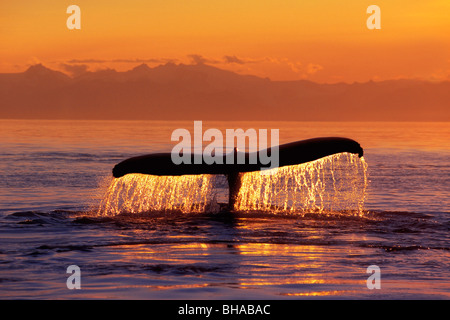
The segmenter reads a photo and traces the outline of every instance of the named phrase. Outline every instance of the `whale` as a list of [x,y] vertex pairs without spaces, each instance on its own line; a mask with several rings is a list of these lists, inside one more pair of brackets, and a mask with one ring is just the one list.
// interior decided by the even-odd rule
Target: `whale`
[[[242,152],[234,149],[231,156],[235,160],[230,163],[230,153],[224,153],[215,157],[216,159],[222,157],[221,161],[212,162],[202,158],[202,163],[194,163],[195,152],[191,152],[188,157],[192,160],[188,163],[175,164],[172,160],[172,153],[156,153],[132,157],[124,160],[114,166],[112,171],[113,177],[118,178],[128,174],[143,174],[161,176],[174,176],[208,174],[221,174],[227,177],[229,188],[229,201],[228,205],[231,211],[236,201],[241,185],[242,174],[271,168],[260,154],[272,154],[274,151],[278,153],[278,167],[296,165],[313,161],[332,155],[345,152],[355,154],[362,158],[364,153],[363,149],[357,141],[348,138],[340,137],[320,137],[292,142],[268,148],[262,151],[250,152]],[[243,159],[246,161],[237,161],[237,159]]]

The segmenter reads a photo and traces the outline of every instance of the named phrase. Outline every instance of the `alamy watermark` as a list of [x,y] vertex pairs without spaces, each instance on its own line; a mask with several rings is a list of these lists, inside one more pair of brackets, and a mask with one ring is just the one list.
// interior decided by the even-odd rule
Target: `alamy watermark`
[[375,5],[371,5],[367,8],[366,12],[367,14],[371,14],[368,18],[366,22],[366,25],[369,30],[380,29],[381,29],[381,10],[379,6]]
[[71,274],[67,279],[66,281],[66,285],[68,289],[81,289],[81,272],[80,268],[76,265],[69,265],[71,266],[67,267],[66,273]]
[[[268,142],[268,129],[261,129],[257,130],[252,128],[246,130],[240,129],[225,129],[225,137],[220,129],[210,128],[203,132],[203,125],[202,121],[194,121],[194,131],[192,135],[188,129],[180,128],[173,131],[171,137],[171,141],[179,142],[172,148],[171,155],[172,162],[177,165],[182,164],[205,164],[209,165],[216,164],[261,164],[261,170],[276,168],[279,166],[279,129],[270,129],[270,146]],[[210,143],[203,148],[203,142],[210,142]],[[245,150],[248,150],[247,158]]]
[[[66,13],[71,15],[66,19],[66,25],[69,30],[81,30],[81,8],[77,5],[71,5],[66,8]],[[371,5],[366,8],[366,13],[371,15],[366,19],[366,25],[369,30],[381,29],[381,10],[379,6],[375,5]]]
[[81,10],[79,6],[77,5],[71,5],[67,7],[66,13],[71,15],[67,18],[66,23],[66,25],[69,30],[80,29],[81,29]]
[[375,265],[371,265],[367,268],[366,273],[371,274],[368,278],[366,282],[367,288],[371,290],[376,289],[381,289],[381,270],[379,266]]

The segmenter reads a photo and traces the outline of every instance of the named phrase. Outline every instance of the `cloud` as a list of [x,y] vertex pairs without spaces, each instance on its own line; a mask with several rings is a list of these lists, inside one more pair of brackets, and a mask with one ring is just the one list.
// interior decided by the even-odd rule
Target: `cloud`
[[232,56],[224,56],[224,62],[227,63],[246,64],[245,63],[247,62],[240,58],[239,58],[234,55]]
[[178,61],[178,59],[168,58],[148,58],[144,59],[140,58],[128,59],[93,59],[89,58],[87,59],[72,59],[67,61],[67,63],[85,63],[83,64],[97,63],[101,64],[102,63],[161,63],[174,62]]
[[223,63],[230,64],[240,64],[242,65],[252,63],[260,63],[268,61],[267,58],[258,59],[246,58],[238,57],[235,55],[225,55],[223,58]]
[[302,72],[302,64],[299,62],[294,62],[288,61],[286,58],[287,62],[286,60],[285,62],[293,72],[298,73]]
[[114,59],[109,62],[118,63],[160,63],[167,62],[167,59],[160,59],[151,58],[147,59]]
[[202,56],[197,54],[192,54],[187,56],[191,59],[192,63],[197,64],[205,64],[208,60]]
[[39,64],[43,64],[42,60],[41,60],[38,58],[34,56],[32,57],[26,62],[26,66],[31,66]]
[[257,61],[258,62],[264,63],[268,65],[272,65],[277,66],[281,68],[286,67],[291,71],[295,73],[303,73],[304,71],[302,67],[302,63],[297,61],[293,61],[287,58],[267,57],[266,57],[261,60]]
[[263,77],[273,76],[278,77],[281,79],[288,77],[292,79],[309,79],[325,68],[321,65],[316,63],[304,63],[284,57],[271,57],[251,58],[234,55],[226,55],[219,59],[207,57],[199,54],[192,54],[187,56],[191,61],[192,64],[200,65],[205,64],[216,65],[220,68],[221,67],[232,70],[236,72],[244,72],[257,75]]
[[92,59],[71,59],[73,60],[69,60],[66,62],[70,64],[77,63],[101,63],[110,62],[106,60]]
[[127,64],[132,64],[136,65],[144,63],[152,65],[159,65],[167,63],[185,63],[193,65],[212,65],[221,68],[240,73],[252,74],[275,79],[307,79],[315,77],[325,67],[314,62],[303,62],[285,57],[271,57],[267,56],[257,57],[248,57],[231,54],[225,55],[220,57],[206,56],[197,53],[193,53],[177,59],[164,57],[144,58],[126,58],[104,59],[89,58],[81,59],[73,59],[65,61],[60,65],[65,71],[75,76],[88,70],[92,71],[103,67],[116,68],[116,67],[123,68]]
[[197,54],[191,54],[187,56],[191,61],[192,64],[202,65],[203,64],[217,64],[221,63],[221,61],[204,57],[204,56]]
[[306,67],[306,73],[310,75],[312,75],[316,73],[321,70],[323,70],[323,66],[322,66],[318,64],[309,63]]
[[71,64],[61,63],[60,66],[62,68],[73,76],[77,76],[84,73],[88,71],[88,65],[84,64]]

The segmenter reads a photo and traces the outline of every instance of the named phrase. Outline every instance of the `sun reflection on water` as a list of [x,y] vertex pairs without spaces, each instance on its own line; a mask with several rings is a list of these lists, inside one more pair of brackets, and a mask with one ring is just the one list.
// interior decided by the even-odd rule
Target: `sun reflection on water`
[[[120,263],[129,266],[136,264],[145,266],[140,274],[136,274],[137,278],[145,279],[145,283],[150,279],[156,283],[152,285],[144,284],[139,286],[159,290],[177,290],[220,286],[232,289],[274,291],[283,296],[317,296],[340,295],[350,291],[346,289],[340,290],[330,290],[331,286],[342,285],[351,288],[364,285],[363,280],[353,280],[348,277],[348,270],[335,270],[328,265],[332,261],[337,249],[325,246],[309,245],[289,245],[274,243],[238,243],[234,244],[226,243],[190,242],[152,245],[144,244],[133,244],[117,246],[113,249],[117,257],[116,263]],[[225,264],[222,258],[219,262],[215,260],[219,252],[228,256]],[[224,284],[223,272],[234,274],[231,281],[229,277]]]

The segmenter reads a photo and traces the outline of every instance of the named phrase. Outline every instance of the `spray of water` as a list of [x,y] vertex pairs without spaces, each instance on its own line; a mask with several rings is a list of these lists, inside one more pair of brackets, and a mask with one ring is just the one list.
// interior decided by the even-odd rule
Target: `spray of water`
[[[242,185],[234,207],[234,211],[245,212],[269,212],[275,214],[294,214],[310,212],[324,213],[345,211],[362,216],[367,184],[367,165],[363,158],[347,153],[341,153],[303,164],[278,168],[269,171],[242,173]],[[167,212],[195,213],[200,212],[216,212],[220,210],[218,200],[227,198],[227,185],[225,176],[203,175],[165,176],[157,176],[137,174],[129,174],[117,179],[113,179],[107,189],[98,209],[98,214],[111,216],[122,213]]]
[[367,184],[367,165],[364,159],[349,153],[342,153],[323,158],[315,161],[299,165],[282,167],[266,174],[259,172],[245,173],[242,178],[242,185],[235,206],[236,211],[269,211],[273,213],[299,213],[314,212],[323,213],[347,211],[360,215],[363,214],[365,195]]
[[136,174],[128,174],[118,179],[114,179],[111,183],[100,205],[99,212],[100,215],[116,215],[122,213],[163,212],[204,212],[208,210],[214,197],[214,193],[212,179],[211,175],[162,176]]

